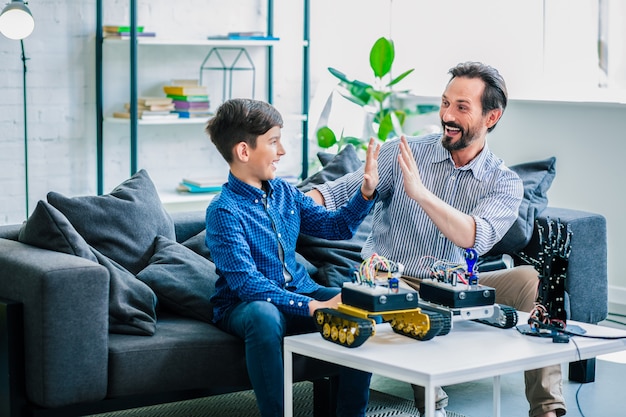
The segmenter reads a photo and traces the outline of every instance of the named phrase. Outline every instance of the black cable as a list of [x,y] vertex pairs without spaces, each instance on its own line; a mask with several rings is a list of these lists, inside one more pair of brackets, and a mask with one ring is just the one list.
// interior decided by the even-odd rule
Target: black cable
[[[585,417],[585,416],[581,408],[580,402],[579,399],[579,393],[583,385],[582,381],[576,391],[575,398],[576,404],[581,417]],[[579,348],[575,340],[571,339],[574,344],[576,348],[577,356],[579,361],[581,360],[581,356]]]

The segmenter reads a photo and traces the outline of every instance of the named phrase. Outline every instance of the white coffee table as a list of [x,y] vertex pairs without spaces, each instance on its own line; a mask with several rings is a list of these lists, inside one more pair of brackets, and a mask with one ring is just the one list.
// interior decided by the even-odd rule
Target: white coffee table
[[[347,348],[324,340],[319,333],[313,333],[286,337],[284,341],[285,403],[285,417],[293,417],[293,399],[292,376],[293,370],[292,355],[297,354],[373,373],[382,376],[423,386],[426,390],[426,417],[433,417],[435,410],[435,387],[455,384],[489,377],[493,377],[493,416],[500,417],[500,375],[595,357],[603,354],[626,350],[626,331],[571,321],[567,325],[577,325],[586,330],[588,335],[623,337],[622,339],[595,339],[576,336],[568,343],[553,343],[551,339],[521,335],[516,329],[501,329],[471,321],[455,321],[451,333],[426,341],[419,341],[394,333],[387,323],[377,325],[376,334],[358,348]],[[528,315],[520,312],[519,324],[527,323]]]

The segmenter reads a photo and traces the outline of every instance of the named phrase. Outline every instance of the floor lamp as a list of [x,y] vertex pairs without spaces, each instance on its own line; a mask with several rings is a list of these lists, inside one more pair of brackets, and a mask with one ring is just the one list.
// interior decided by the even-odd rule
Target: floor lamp
[[21,49],[21,57],[23,64],[23,105],[24,127],[24,152],[25,174],[25,189],[26,219],[29,215],[29,193],[28,186],[29,182],[28,167],[28,145],[27,122],[26,83],[26,59],[24,48],[23,39],[29,36],[32,32],[34,28],[34,20],[30,11],[23,0],[13,0],[0,12],[0,32],[7,38],[20,41]]

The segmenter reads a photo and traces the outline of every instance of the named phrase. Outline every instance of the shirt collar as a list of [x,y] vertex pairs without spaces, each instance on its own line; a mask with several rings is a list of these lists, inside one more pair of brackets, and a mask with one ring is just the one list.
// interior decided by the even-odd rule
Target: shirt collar
[[[478,155],[466,165],[458,168],[460,170],[470,170],[474,176],[476,178],[480,180],[484,177],[486,173],[491,167],[492,158],[490,158],[491,153],[489,149],[486,140],[484,147]],[[433,152],[432,161],[433,164],[449,161],[454,167],[454,162],[449,151],[443,147],[441,140],[438,140],[435,152]]]
[[[227,187],[234,193],[246,199],[255,200],[267,197],[265,191],[252,186],[242,181],[233,175],[232,172],[229,172],[228,179]],[[273,180],[265,181],[268,186],[268,193],[270,197],[273,195],[274,189]]]

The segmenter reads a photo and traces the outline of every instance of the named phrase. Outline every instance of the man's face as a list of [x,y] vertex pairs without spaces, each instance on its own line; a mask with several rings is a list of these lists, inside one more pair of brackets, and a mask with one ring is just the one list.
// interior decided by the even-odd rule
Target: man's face
[[455,77],[449,82],[443,95],[440,110],[440,115],[443,131],[442,143],[445,148],[450,151],[465,149],[477,139],[485,136],[487,131],[487,115],[483,116],[481,100],[484,88],[484,82],[479,78]]
[[255,149],[251,150],[250,155],[250,167],[255,177],[262,181],[274,179],[276,174],[277,165],[281,157],[285,152],[281,142],[281,131],[280,127],[276,126],[257,138]]

